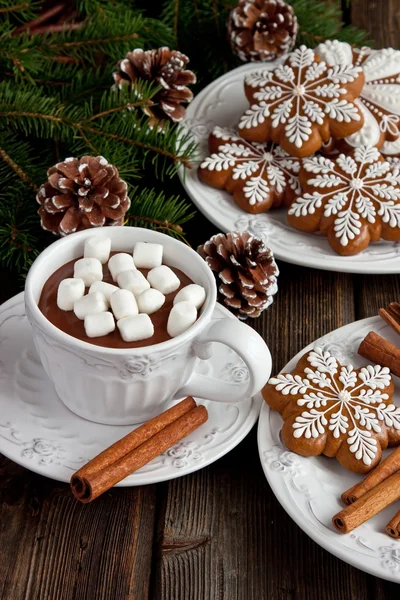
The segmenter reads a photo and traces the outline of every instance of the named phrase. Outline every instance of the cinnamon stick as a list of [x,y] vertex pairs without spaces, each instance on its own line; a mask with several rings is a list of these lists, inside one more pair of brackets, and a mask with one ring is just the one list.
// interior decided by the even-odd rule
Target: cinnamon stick
[[391,327],[400,335],[400,304],[395,302],[391,302],[388,307],[379,309],[379,314],[384,321]]
[[385,528],[387,533],[392,537],[396,539],[400,539],[400,509],[391,520]]
[[332,520],[333,524],[337,530],[343,533],[349,533],[357,527],[371,518],[385,508],[400,498],[400,472],[399,470],[365,494],[360,498],[335,515]]
[[96,498],[117,483],[152,460],[189,434],[207,420],[208,414],[205,406],[197,406],[193,398],[188,398],[141,426],[108,448],[79,470],[71,478],[71,488],[76,498],[85,503],[89,502]]
[[400,377],[400,349],[374,332],[370,332],[361,343],[358,350],[358,354],[371,361],[382,366],[388,367],[392,373],[399,377]]
[[353,503],[390,476],[392,475],[400,469],[400,447],[397,447],[386,459],[379,464],[360,482],[356,484],[342,494],[342,500],[348,505]]

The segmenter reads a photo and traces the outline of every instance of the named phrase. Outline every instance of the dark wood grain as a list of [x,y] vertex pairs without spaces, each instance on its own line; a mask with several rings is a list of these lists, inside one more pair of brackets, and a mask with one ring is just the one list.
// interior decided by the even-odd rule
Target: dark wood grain
[[375,48],[386,47],[400,48],[400,0],[351,0],[350,14],[352,23],[365,30],[370,34],[370,39],[375,40]]
[[155,486],[147,486],[142,488],[114,489],[100,498],[92,505],[81,505],[72,495],[68,485],[55,482],[34,474],[0,456],[0,600],[84,600],[88,599],[105,600],[143,600],[148,597],[151,564],[155,506]]

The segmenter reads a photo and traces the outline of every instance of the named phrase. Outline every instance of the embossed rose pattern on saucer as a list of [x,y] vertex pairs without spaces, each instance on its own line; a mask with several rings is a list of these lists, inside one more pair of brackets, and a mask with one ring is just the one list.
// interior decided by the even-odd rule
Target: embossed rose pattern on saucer
[[249,105],[244,93],[244,77],[261,69],[274,69],[282,62],[281,58],[260,67],[259,63],[246,64],[235,69],[214,81],[197,95],[187,109],[186,116],[182,124],[191,133],[199,145],[197,161],[192,169],[179,171],[182,184],[193,201],[202,213],[223,232],[238,230],[248,230],[253,234],[263,237],[277,258],[295,264],[340,272],[365,273],[400,273],[400,243],[381,240],[372,244],[362,253],[352,256],[339,256],[331,249],[325,236],[295,230],[287,222],[286,209],[278,209],[255,215],[246,212],[239,208],[227,192],[216,189],[201,182],[197,175],[197,166],[208,154],[208,136],[215,126],[234,128],[238,125],[239,119]]
[[[73,472],[105,448],[131,431],[132,426],[112,426],[98,424],[84,420],[68,410],[57,396],[41,365],[33,343],[31,328],[25,314],[24,298],[22,293],[0,306],[0,453],[30,470],[60,481],[68,482]],[[260,395],[235,403],[220,403],[202,400],[209,412],[208,422],[165,453],[121,482],[119,486],[134,486],[169,480],[195,471],[213,462],[234,448],[247,434],[257,420],[262,400]],[[248,369],[236,353],[221,344],[214,344],[212,361],[198,361],[197,372],[217,377],[221,380],[240,383],[249,379]],[[139,362],[126,360],[121,366],[120,378],[147,377],[155,367],[148,359]],[[235,318],[221,305],[217,304],[212,321],[227,317]]]
[[[272,489],[281,505],[302,529],[316,542],[330,552],[344,561],[362,570],[379,577],[400,583],[400,545],[384,533],[386,525],[399,507],[392,505],[349,534],[345,535],[336,532],[330,520],[343,506],[340,498],[340,494],[362,478],[344,469],[333,459],[325,457],[303,457],[289,451],[284,445],[280,437],[280,432],[283,422],[281,416],[264,403],[261,410],[258,431],[258,447],[263,470]],[[396,344],[396,335],[387,324],[378,317],[372,317],[347,325],[324,336],[304,349],[287,364],[282,371],[291,372],[295,367],[301,355],[316,347],[328,350],[342,365],[351,364],[355,368],[365,366],[368,362],[356,353],[362,339],[372,330]],[[395,377],[395,393],[393,399],[394,404],[400,406],[400,380]]]

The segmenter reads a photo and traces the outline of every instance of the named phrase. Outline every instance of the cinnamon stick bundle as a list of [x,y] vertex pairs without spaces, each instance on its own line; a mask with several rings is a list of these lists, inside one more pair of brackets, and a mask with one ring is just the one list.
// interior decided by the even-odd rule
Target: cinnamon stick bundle
[[372,470],[363,480],[344,492],[341,497],[344,503],[348,505],[353,503],[379,484],[399,470],[400,470],[400,447],[398,447],[383,461]]
[[399,377],[400,377],[400,349],[374,332],[370,332],[361,343],[358,350],[358,354],[371,361],[382,366],[388,367],[392,373]]
[[395,302],[391,302],[387,308],[382,308],[379,310],[379,314],[384,321],[395,331],[400,335],[400,304]]
[[176,443],[191,433],[208,419],[207,409],[203,405],[197,406],[193,398],[190,397],[145,423],[105,450],[76,472],[71,478],[71,489],[76,498],[82,502],[87,503],[93,500],[130,474],[137,470],[167,450]]
[[397,471],[365,494],[360,498],[335,515],[332,520],[333,524],[337,530],[343,533],[348,533],[377,514],[400,498],[400,471]]
[[391,520],[385,528],[387,533],[392,537],[396,539],[400,538],[400,509],[396,514]]

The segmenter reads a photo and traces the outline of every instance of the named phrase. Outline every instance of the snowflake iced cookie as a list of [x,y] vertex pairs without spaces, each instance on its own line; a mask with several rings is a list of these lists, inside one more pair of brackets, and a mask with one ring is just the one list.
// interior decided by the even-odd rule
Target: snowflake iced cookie
[[299,176],[303,192],[292,204],[288,212],[288,222],[297,229],[309,232],[320,232],[327,236],[331,246],[339,255],[354,255],[364,250],[372,242],[376,242],[381,238],[392,241],[400,241],[400,167],[386,161],[375,147],[361,147],[353,150],[347,155],[341,154],[335,159],[318,156],[304,159]]
[[400,445],[400,408],[391,403],[394,387],[389,369],[381,366],[368,366],[355,370],[351,365],[343,366],[327,351],[317,348],[303,355],[292,373],[282,373],[270,379],[262,393],[265,400],[271,408],[281,413],[284,421],[281,433],[285,445],[291,450],[303,456],[314,456],[323,454],[329,457],[335,457],[342,466],[354,472],[365,473],[369,471],[381,460],[382,452],[386,447]]
[[395,154],[399,152],[399,144],[392,143],[400,137],[400,51],[392,48],[373,50],[367,47],[359,48],[353,48],[347,43],[336,40],[329,40],[317,46],[315,51],[328,65],[354,65],[362,67],[365,77],[365,84],[359,97],[356,102],[364,114],[364,125],[357,133],[345,138],[345,142],[351,147],[366,145],[381,147],[384,154]]
[[300,157],[309,156],[318,150],[331,137],[342,138],[354,133],[360,129],[364,122],[361,110],[354,102],[361,92],[364,84],[364,75],[361,67],[348,64],[329,66],[310,49],[302,46],[289,55],[284,64],[273,70],[265,70],[248,75],[245,80],[245,93],[252,105],[242,116],[239,123],[239,134],[247,140],[260,142],[271,141],[279,143],[290,155]]
[[283,205],[288,206],[301,192],[298,177],[300,166],[300,160],[289,156],[284,150],[274,143],[251,143],[241,138],[233,131],[224,128],[216,127],[211,134],[209,140],[209,147],[211,155],[205,158],[198,170],[198,176],[201,181],[219,189],[225,189],[231,194],[238,205],[247,212],[255,214],[268,211],[272,206],[277,207]]

